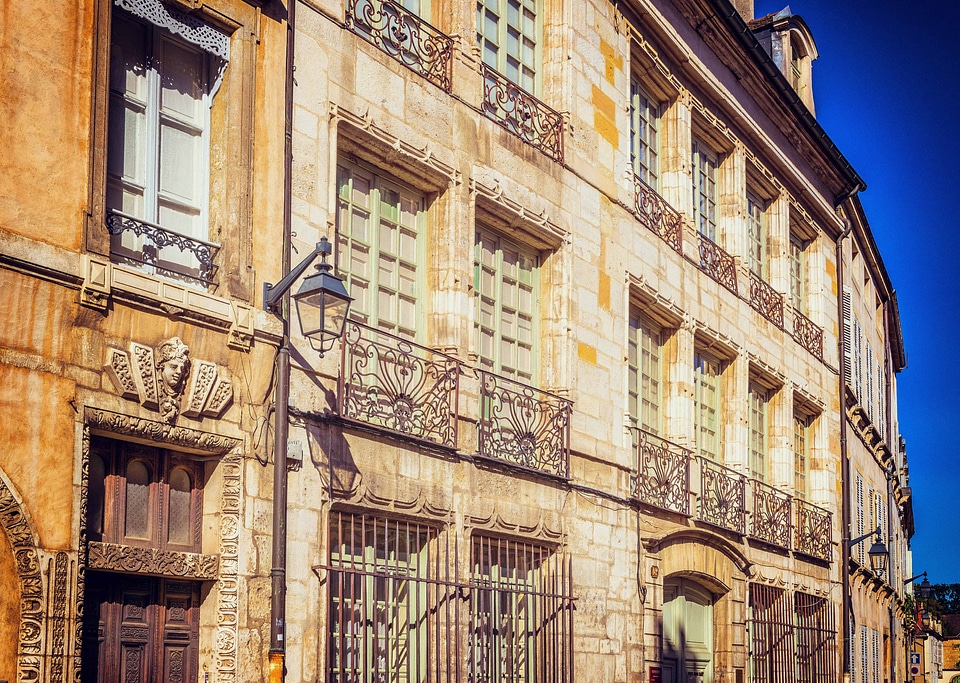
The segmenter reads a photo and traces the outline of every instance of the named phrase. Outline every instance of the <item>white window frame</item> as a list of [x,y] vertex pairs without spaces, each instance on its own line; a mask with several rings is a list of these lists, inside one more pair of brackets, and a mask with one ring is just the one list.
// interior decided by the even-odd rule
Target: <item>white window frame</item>
[[[354,299],[351,309],[351,319],[396,336],[415,341],[422,341],[424,328],[423,321],[424,276],[427,211],[425,194],[397,180],[380,170],[344,158],[341,154],[337,166],[337,223],[338,269]],[[358,175],[369,181],[366,207],[356,201],[354,185]],[[384,197],[388,192],[396,195],[396,220],[391,220],[386,213]],[[355,234],[353,227],[354,216],[367,216],[366,239]],[[352,255],[367,252],[367,274],[359,273]],[[412,220],[403,221],[403,206],[405,201],[416,208]],[[392,226],[394,245],[384,245],[384,226]],[[383,295],[395,302],[394,311],[383,311],[380,302]],[[384,265],[392,262],[397,265],[391,279],[385,279]],[[402,310],[406,306],[413,306],[409,324],[404,324]],[[414,242],[412,259],[401,243],[412,238]],[[349,195],[343,192],[349,187]]]
[[628,413],[633,425],[647,432],[659,436],[662,428],[663,373],[663,328],[642,312],[638,306],[631,305],[628,323]]
[[694,137],[692,141],[692,163],[693,215],[695,225],[699,233],[705,236],[712,241],[717,242],[717,179],[719,167],[719,155],[702,140]]
[[[481,60],[488,66],[531,94],[538,95],[541,88],[543,17],[543,0],[478,0],[476,5],[477,13],[476,24],[477,40],[481,53]],[[510,52],[507,47],[513,39],[518,49]]]
[[637,76],[631,74],[630,125],[631,163],[634,175],[647,185],[655,190],[659,190],[659,144],[662,108],[658,101],[644,88]]
[[747,210],[747,263],[749,270],[762,279],[766,279],[767,275],[767,208],[769,203],[751,191],[746,194]]
[[814,418],[801,412],[794,412],[793,419],[794,490],[795,497],[802,500],[807,500],[809,496],[809,484],[812,422]]
[[799,311],[804,312],[807,296],[806,252],[809,242],[803,239],[795,233],[791,232],[789,244],[790,293],[795,307]]
[[[694,418],[695,440],[697,452],[715,461],[720,461],[722,440],[721,427],[721,387],[722,365],[719,359],[706,352],[696,351],[694,357]],[[706,374],[704,370],[712,370],[712,376]]]
[[[481,367],[519,382],[535,385],[539,374],[540,276],[541,262],[540,253],[536,250],[505,237],[498,231],[478,222],[474,245],[474,287],[475,317],[474,324],[476,349]],[[518,276],[521,271],[530,272],[529,282],[524,283],[504,273],[504,250],[518,254]],[[516,290],[529,289],[530,305],[525,309],[519,296],[512,302],[504,295],[512,281],[516,283]],[[492,263],[482,263],[483,240],[491,240],[495,245]],[[504,316],[515,315],[515,332],[510,334],[504,326]],[[502,349],[505,343],[514,349],[512,365],[503,356]],[[529,339],[523,339],[520,322],[523,318],[529,322]],[[492,324],[486,324],[483,312],[484,306],[492,306]],[[484,352],[483,337],[489,334],[493,353]],[[484,280],[489,277],[494,291],[485,291]],[[529,367],[521,367],[521,357],[527,355]],[[526,260],[532,264],[527,268],[523,267]]]
[[749,383],[749,450],[750,458],[749,467],[750,475],[753,479],[765,483],[769,477],[769,457],[770,411],[771,391],[754,380]]

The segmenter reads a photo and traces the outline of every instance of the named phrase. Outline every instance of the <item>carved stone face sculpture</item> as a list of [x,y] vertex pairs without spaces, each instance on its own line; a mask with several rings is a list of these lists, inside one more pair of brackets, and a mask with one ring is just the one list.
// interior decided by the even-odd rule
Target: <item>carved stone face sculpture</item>
[[156,350],[156,367],[160,397],[160,411],[162,420],[171,424],[179,417],[180,407],[180,400],[183,394],[187,378],[190,372],[191,362],[189,355],[189,349],[179,337],[173,337],[161,343]]

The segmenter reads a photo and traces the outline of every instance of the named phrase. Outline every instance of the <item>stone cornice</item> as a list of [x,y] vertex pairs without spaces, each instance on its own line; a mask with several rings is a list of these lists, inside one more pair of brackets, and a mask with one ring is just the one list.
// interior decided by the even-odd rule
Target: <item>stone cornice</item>
[[195,453],[210,455],[226,455],[242,444],[240,439],[168,424],[159,421],[135,417],[103,409],[88,407],[84,411],[84,421],[93,431],[125,436],[153,444],[161,443],[177,447]]

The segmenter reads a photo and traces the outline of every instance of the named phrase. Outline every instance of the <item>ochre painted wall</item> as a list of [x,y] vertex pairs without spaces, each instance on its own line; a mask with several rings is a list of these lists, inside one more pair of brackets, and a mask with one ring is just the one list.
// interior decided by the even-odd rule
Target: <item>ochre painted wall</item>
[[0,531],[0,586],[4,586],[0,593],[0,680],[7,680],[12,681],[16,679],[16,647],[18,636],[20,613],[19,598],[20,594],[14,559],[9,541],[4,533]]

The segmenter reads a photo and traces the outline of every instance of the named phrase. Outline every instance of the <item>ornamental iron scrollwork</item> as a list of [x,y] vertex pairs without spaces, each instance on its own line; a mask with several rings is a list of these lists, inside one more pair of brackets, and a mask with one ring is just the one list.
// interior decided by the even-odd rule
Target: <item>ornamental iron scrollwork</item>
[[567,477],[569,467],[570,417],[573,403],[564,398],[491,373],[480,371],[481,401],[480,407],[479,454],[486,457],[507,461],[524,467],[562,477]]
[[[152,268],[165,276],[197,283],[206,286],[215,284],[214,278],[219,267],[213,262],[220,247],[216,244],[168,230],[158,225],[115,210],[111,208],[105,220],[107,231],[117,239],[112,240],[111,254],[116,260]],[[123,244],[123,235],[131,235],[136,238],[131,245]]]
[[797,498],[795,502],[796,515],[795,551],[811,557],[829,562],[832,558],[831,549],[832,527],[831,513],[817,506]]
[[700,266],[709,276],[732,292],[734,295],[738,295],[735,259],[718,245],[706,236],[698,233],[699,241]]
[[784,297],[765,281],[762,277],[751,271],[750,276],[750,306],[779,328],[783,329],[784,319]]
[[451,92],[451,79],[453,40],[402,6],[390,0],[347,0],[345,23],[348,28],[405,66],[446,91]]
[[753,503],[751,536],[765,542],[782,548],[789,549],[791,540],[791,508],[792,496],[776,489],[762,482],[754,480],[752,481]]
[[746,478],[738,473],[701,456],[699,460],[700,464],[701,484],[699,512],[699,519],[712,525],[730,530],[742,535],[745,533],[745,502]]
[[563,163],[563,117],[558,113],[502,75],[484,64],[481,69],[484,82],[484,100],[481,109],[486,116],[501,126],[559,163]]
[[637,219],[678,253],[682,254],[682,220],[680,214],[672,207],[652,188],[634,174],[635,203],[634,212]]
[[457,446],[457,427],[456,410],[459,388],[460,364],[456,359],[392,335],[351,321],[345,330],[339,402],[341,417],[453,448]]
[[637,465],[634,494],[637,499],[651,506],[689,516],[690,504],[690,465],[691,455],[689,451],[643,430],[634,428],[633,432],[637,451]]
[[795,309],[794,322],[794,337],[797,342],[817,358],[823,361],[823,329],[814,323],[799,311]]

